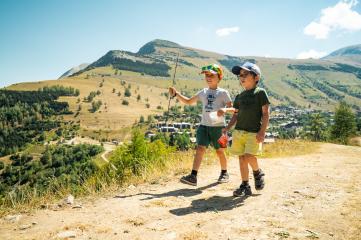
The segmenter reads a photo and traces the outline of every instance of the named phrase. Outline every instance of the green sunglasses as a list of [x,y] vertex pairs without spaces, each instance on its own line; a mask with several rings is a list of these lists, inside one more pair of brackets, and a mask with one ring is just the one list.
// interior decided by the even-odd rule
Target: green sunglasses
[[217,68],[212,65],[210,65],[202,67],[202,71],[212,70],[218,73],[219,71]]

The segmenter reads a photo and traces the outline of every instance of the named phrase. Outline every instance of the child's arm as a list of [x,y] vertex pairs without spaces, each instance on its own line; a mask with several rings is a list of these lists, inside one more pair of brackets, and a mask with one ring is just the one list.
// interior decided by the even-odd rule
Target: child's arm
[[262,114],[261,127],[259,131],[256,136],[256,138],[258,142],[259,143],[263,142],[265,137],[265,133],[269,122],[269,104],[267,104],[262,106]]
[[217,116],[219,117],[224,115],[225,113],[230,112],[234,113],[235,109],[235,108],[232,107],[232,101],[228,91],[225,91],[224,98],[224,99],[226,103],[226,107],[222,108],[217,111]]
[[227,105],[227,107],[219,109],[217,112],[218,117],[219,116],[223,116],[225,113],[230,112],[234,113],[236,109],[232,107],[232,102],[229,102],[225,105]]
[[194,103],[197,102],[198,98],[198,96],[196,95],[190,98],[187,97],[182,95],[182,94],[177,91],[174,87],[170,87],[169,90],[170,95],[174,97],[177,97],[177,99],[184,103],[189,105]]
[[223,129],[222,130],[223,134],[224,133],[230,130],[237,121],[238,110],[236,109],[234,109],[234,113],[232,117],[227,126]]

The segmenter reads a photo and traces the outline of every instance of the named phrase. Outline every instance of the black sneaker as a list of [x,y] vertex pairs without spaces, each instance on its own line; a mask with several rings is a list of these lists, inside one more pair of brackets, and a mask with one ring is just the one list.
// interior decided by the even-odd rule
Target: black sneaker
[[264,176],[265,176],[264,172],[260,169],[259,168],[259,173],[255,175],[254,173],[255,187],[255,189],[258,190],[262,190],[264,188],[265,184]]
[[222,174],[220,175],[217,182],[220,183],[225,183],[229,182],[229,174],[227,173],[222,173],[224,174],[220,173]]
[[252,193],[250,185],[246,184],[248,185],[241,184],[240,187],[233,192],[233,196],[238,197],[244,196],[248,196],[252,195]]
[[189,174],[189,175],[181,177],[180,181],[183,183],[188,184],[194,186],[198,185],[197,184],[197,176],[193,175],[194,174]]

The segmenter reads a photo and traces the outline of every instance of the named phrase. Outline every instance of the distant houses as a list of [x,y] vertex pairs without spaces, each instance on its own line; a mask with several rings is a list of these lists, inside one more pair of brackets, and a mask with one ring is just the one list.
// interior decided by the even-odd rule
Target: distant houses
[[[283,138],[286,136],[293,138],[298,138],[304,129],[304,125],[307,120],[309,115],[319,112],[319,111],[311,109],[299,109],[295,107],[281,105],[283,106],[275,106],[271,108],[271,114],[269,127],[266,133],[265,139],[265,143],[273,143],[278,138]],[[169,133],[173,134],[176,133],[180,134],[185,132],[191,135],[192,129],[196,129],[200,125],[201,116],[191,117],[187,114],[180,114],[176,119],[180,119],[184,121],[174,122],[173,114],[168,116],[170,120],[166,124],[167,118],[163,115],[157,115],[153,117],[159,122],[151,124],[151,130],[146,134],[149,138],[157,133]],[[331,122],[333,117],[333,112],[323,112],[327,117]],[[227,124],[229,122],[230,116],[227,115],[226,120]],[[229,135],[230,139],[232,139],[230,133]]]

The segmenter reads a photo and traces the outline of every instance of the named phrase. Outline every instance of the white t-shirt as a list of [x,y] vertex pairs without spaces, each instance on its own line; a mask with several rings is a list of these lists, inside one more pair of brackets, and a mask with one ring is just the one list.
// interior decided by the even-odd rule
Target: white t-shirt
[[224,116],[218,117],[217,115],[217,111],[222,108],[226,107],[227,102],[232,102],[232,101],[229,94],[227,90],[221,88],[213,89],[205,88],[201,90],[196,94],[196,95],[203,105],[202,110],[202,116],[201,125],[210,126],[225,126],[225,120]]

